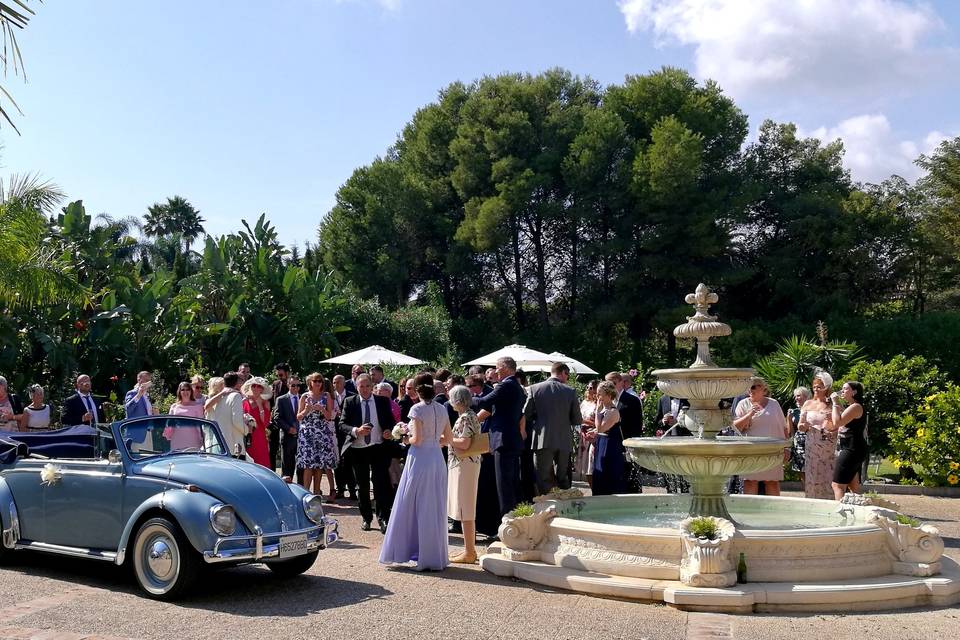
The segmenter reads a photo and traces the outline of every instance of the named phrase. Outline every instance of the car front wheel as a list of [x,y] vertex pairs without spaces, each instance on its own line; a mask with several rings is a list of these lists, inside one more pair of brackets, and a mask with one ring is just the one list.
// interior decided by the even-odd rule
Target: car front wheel
[[200,558],[174,522],[162,517],[148,519],[138,530],[133,547],[132,563],[135,576],[139,585],[149,597],[164,600],[175,599],[189,588],[197,576],[200,566]]
[[272,572],[279,577],[287,578],[302,574],[311,568],[318,557],[319,551],[314,551],[309,553],[286,560],[266,562],[268,567]]

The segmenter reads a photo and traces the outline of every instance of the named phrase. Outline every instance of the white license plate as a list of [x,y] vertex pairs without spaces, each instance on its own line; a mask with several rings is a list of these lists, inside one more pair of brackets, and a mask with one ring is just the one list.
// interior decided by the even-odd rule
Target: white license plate
[[308,541],[307,534],[280,537],[279,548],[279,558],[285,558],[305,554],[308,550]]

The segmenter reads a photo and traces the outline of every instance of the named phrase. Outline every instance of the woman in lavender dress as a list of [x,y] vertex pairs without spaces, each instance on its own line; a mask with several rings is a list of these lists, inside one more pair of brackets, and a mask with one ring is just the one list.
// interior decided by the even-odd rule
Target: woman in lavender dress
[[446,407],[432,401],[435,394],[433,377],[426,372],[416,377],[415,384],[420,401],[410,409],[408,426],[410,433],[407,457],[394,503],[379,561],[384,564],[416,562],[415,570],[442,570],[448,565],[447,498],[447,469],[440,447],[450,445],[453,437]]

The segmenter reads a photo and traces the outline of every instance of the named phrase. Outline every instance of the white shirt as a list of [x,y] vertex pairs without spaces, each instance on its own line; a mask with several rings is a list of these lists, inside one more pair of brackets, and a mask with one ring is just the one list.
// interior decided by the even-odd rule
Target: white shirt
[[[373,427],[368,435],[370,436],[370,443],[366,442],[365,437],[358,434],[356,426],[352,431],[355,438],[351,446],[357,448],[362,448],[373,445],[383,443],[382,430],[380,426],[374,396],[372,395],[365,400],[362,397],[358,396],[361,407],[361,420],[366,413],[368,421]],[[368,403],[368,410],[363,409],[365,402]]]
[[87,411],[91,413],[93,417],[92,423],[95,424],[100,422],[100,417],[97,412],[96,405],[95,401],[93,399],[91,394],[79,394]]

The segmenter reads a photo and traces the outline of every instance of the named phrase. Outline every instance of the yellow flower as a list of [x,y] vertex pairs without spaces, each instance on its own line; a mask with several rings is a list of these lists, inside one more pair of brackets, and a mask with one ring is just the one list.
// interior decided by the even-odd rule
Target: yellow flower
[[960,463],[959,463],[955,461],[951,461],[949,464],[949,469],[954,470],[960,469]]
[[953,474],[951,474],[947,476],[947,482],[952,485],[956,485],[960,479],[957,475]]
[[893,466],[897,467],[895,468],[899,468],[903,465],[902,461],[898,459],[894,459],[892,462]]
[[937,397],[940,394],[933,394],[931,395],[926,397],[925,400],[928,403]]
[[919,428],[916,432],[916,436],[920,438],[924,437],[925,431],[923,428]]

